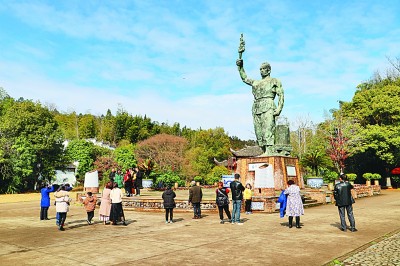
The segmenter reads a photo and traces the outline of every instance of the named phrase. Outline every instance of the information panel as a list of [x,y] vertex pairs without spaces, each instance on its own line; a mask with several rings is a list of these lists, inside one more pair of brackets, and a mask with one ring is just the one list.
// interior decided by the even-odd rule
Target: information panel
[[249,164],[249,171],[255,171],[255,175],[254,188],[274,188],[273,166],[266,163],[257,163],[255,164]]

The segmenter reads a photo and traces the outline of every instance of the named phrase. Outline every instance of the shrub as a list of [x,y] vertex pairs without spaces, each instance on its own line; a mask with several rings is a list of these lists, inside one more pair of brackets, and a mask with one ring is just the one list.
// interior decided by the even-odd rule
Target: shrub
[[334,182],[337,178],[338,180],[338,176],[339,176],[337,172],[332,171],[328,170],[325,170],[323,174],[324,183],[325,182]]
[[348,175],[347,173],[347,176],[349,180],[350,181],[354,181],[357,177],[357,175],[353,173],[349,173]]
[[372,178],[373,180],[377,180],[381,179],[382,176],[380,174],[376,173],[374,173],[373,175],[372,173]]
[[195,176],[197,177],[194,177],[194,181],[197,182],[201,182],[199,183],[203,184],[203,177],[199,176]]
[[222,175],[225,175],[230,173],[228,169],[224,166],[215,166],[209,174],[208,173],[205,179],[205,183],[209,185],[212,185],[217,182],[221,181],[222,177]]
[[370,181],[372,179],[373,175],[372,173],[364,173],[363,176],[364,179]]

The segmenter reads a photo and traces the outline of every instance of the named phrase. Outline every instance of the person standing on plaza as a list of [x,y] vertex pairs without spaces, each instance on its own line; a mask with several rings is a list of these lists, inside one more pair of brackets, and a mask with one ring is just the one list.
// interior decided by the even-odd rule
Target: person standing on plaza
[[110,218],[111,206],[111,200],[110,195],[112,187],[113,189],[113,184],[112,182],[108,182],[102,192],[100,207],[99,212],[99,219],[106,225]]
[[116,170],[115,168],[112,168],[111,173],[110,171],[109,178],[110,182],[115,182]]
[[136,167],[135,170],[135,177],[136,175],[135,182],[135,187],[136,191],[135,196],[140,196],[140,190],[142,186],[143,173],[140,169]]
[[125,226],[127,225],[125,219],[124,213],[122,205],[122,200],[123,194],[122,190],[118,187],[117,183],[113,182],[113,188],[110,193],[111,205],[110,220],[112,221],[112,225],[116,225],[118,221],[122,221]]
[[191,182],[191,186],[189,190],[189,203],[191,203],[193,205],[194,215],[193,219],[200,219],[201,217],[201,209],[200,205],[202,200],[202,196],[203,196],[201,187],[196,185],[196,183],[197,182],[193,181]]
[[169,223],[173,223],[173,209],[176,207],[174,197],[175,199],[176,195],[175,192],[171,189],[171,185],[167,185],[167,189],[164,191],[162,195],[164,208],[166,212],[165,214],[165,218],[166,222],[164,223],[168,223],[168,215],[169,217]]
[[54,186],[43,186],[40,191],[41,193],[41,205],[40,220],[49,220],[48,215],[48,210],[50,206],[50,196],[49,194],[55,190]]
[[334,197],[336,202],[335,204],[338,208],[341,224],[340,231],[346,231],[347,227],[345,217],[345,209],[350,223],[350,231],[353,232],[359,231],[355,227],[355,220],[354,218],[352,204],[355,203],[354,199],[351,194],[351,190],[353,189],[353,185],[348,182],[347,175],[341,174],[339,178],[340,182],[335,185],[334,192]]
[[81,197],[80,199],[84,206],[87,213],[87,223],[90,224],[92,223],[92,220],[94,216],[94,211],[96,207],[97,201],[97,197],[90,192],[87,192],[86,194],[86,198],[83,200]]
[[296,228],[301,228],[300,223],[300,216],[304,214],[304,209],[303,204],[300,193],[300,189],[299,186],[297,186],[293,180],[289,180],[287,183],[288,187],[284,192],[287,196],[286,210],[286,214],[289,218],[289,228],[292,228],[293,224],[293,217],[295,217],[296,224]]
[[126,196],[129,197],[132,195],[132,176],[130,170],[131,169],[127,169],[125,174],[123,178],[124,182],[124,185]]
[[59,226],[59,230],[64,231],[64,226],[67,215],[68,210],[69,212],[69,207],[71,200],[69,196],[69,192],[67,191],[66,190],[65,186],[61,186],[59,191],[55,192],[54,195],[56,203],[56,212],[58,213],[59,217],[59,222],[58,220]]
[[245,202],[245,213],[248,214],[252,214],[251,206],[252,200],[252,186],[248,183],[247,182],[243,195]]
[[224,210],[226,214],[230,222],[231,220],[231,214],[229,210],[229,200],[228,196],[229,190],[228,188],[223,188],[223,182],[218,182],[218,187],[216,191],[216,205],[217,203],[219,213],[220,221],[221,224],[224,224],[224,219],[223,214]]
[[[115,175],[114,180],[114,183],[115,181],[120,189],[124,187],[123,176],[121,172],[121,170],[118,170]],[[109,181],[112,183],[113,183],[113,182]]]
[[232,192],[232,203],[233,207],[232,214],[232,224],[238,223],[236,224],[241,225],[243,224],[240,221],[240,213],[242,204],[243,196],[243,191],[245,190],[244,186],[240,183],[239,178],[240,180],[240,175],[236,173],[234,176],[234,181],[230,183],[230,188]]

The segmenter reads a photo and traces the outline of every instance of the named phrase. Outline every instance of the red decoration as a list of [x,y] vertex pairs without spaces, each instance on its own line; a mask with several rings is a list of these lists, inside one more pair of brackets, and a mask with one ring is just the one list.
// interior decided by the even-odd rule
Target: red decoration
[[394,168],[391,172],[391,174],[399,175],[400,173],[400,167],[396,167],[398,168]]

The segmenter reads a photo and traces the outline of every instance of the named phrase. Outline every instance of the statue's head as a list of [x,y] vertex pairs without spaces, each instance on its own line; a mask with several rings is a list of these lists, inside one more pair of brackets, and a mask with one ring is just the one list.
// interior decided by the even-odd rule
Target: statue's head
[[263,62],[265,63],[262,63],[260,67],[260,71],[261,75],[263,78],[269,76],[271,71],[271,65],[267,62]]

